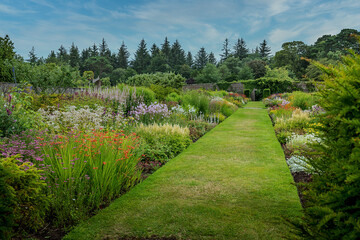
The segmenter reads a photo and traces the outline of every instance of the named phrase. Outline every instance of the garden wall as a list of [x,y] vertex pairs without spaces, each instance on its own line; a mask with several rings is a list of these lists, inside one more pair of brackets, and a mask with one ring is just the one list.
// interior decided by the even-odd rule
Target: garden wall
[[[212,90],[220,90],[220,88],[214,83],[203,83],[199,84],[190,84],[183,86],[183,90],[195,90],[199,89]],[[243,94],[244,86],[242,83],[232,83],[227,89],[227,91],[229,91]]]

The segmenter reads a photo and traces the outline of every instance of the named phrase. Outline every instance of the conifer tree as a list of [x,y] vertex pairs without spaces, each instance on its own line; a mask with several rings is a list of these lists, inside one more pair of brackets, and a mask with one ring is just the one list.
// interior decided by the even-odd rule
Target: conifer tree
[[64,46],[62,44],[58,50],[57,57],[60,62],[67,62],[68,60],[68,54]]
[[50,53],[48,56],[45,60],[46,63],[56,63],[57,61],[56,55],[54,51],[52,49]]
[[149,64],[150,64],[150,56],[147,49],[145,40],[143,39],[142,39],[135,54],[135,58],[133,62],[132,61],[132,65],[135,71],[140,74],[141,73],[145,73]]
[[170,55],[171,49],[171,47],[167,37],[166,36],[163,45],[162,43],[161,51],[165,57],[167,61],[168,64],[169,62]]
[[173,44],[171,48],[169,61],[169,65],[173,68],[177,68],[177,66],[180,66],[186,63],[185,51],[182,49],[180,44],[177,39]]
[[127,48],[123,41],[117,55],[117,68],[122,68],[126,69],[128,66],[129,61],[128,61],[130,54],[127,49]]
[[37,61],[38,59],[35,53],[35,50],[34,45],[28,55],[29,57],[28,62],[33,65],[37,64]]
[[260,57],[266,58],[267,57],[268,57],[271,51],[271,49],[268,45],[266,40],[264,39],[262,43],[260,43],[259,51],[260,55]]
[[213,53],[214,52],[210,52],[209,56],[208,57],[208,62],[214,65],[218,64],[217,63],[216,59]]
[[95,43],[94,43],[92,47],[91,46],[90,57],[95,57],[99,56],[98,48]]
[[186,64],[190,67],[192,67],[194,63],[193,58],[193,57],[190,51],[187,53],[186,60]]
[[110,51],[106,42],[104,38],[103,37],[102,42],[99,47],[99,55],[102,56],[110,58],[111,55],[111,51]]
[[195,64],[194,62],[195,68],[199,69],[203,69],[206,65],[206,64],[208,61],[208,57],[204,47],[201,47],[196,56],[195,57]]
[[151,56],[152,58],[158,55],[159,53],[160,55],[160,50],[158,46],[154,43],[151,48],[150,51],[151,52]]
[[91,48],[89,47],[90,48],[83,49],[81,55],[81,59],[82,63],[84,63],[86,59],[90,58],[91,54]]
[[80,56],[78,47],[73,43],[72,44],[70,48],[69,57],[69,62],[70,66],[75,67],[75,66],[79,66],[80,64]]
[[229,56],[230,54],[229,43],[228,38],[226,38],[223,44],[222,53],[221,55],[220,53],[221,59],[222,62],[226,60]]
[[234,47],[234,56],[240,59],[241,60],[247,57],[249,50],[247,49],[246,44],[243,38],[239,39],[238,38],[237,42]]

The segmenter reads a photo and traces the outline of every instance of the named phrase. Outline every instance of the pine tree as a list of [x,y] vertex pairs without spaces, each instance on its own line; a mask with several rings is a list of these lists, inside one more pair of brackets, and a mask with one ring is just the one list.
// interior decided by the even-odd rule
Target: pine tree
[[5,61],[7,60],[11,60],[14,58],[15,54],[14,49],[14,45],[12,41],[10,39],[8,35],[7,34],[4,38],[0,36],[0,82],[9,82],[13,81],[12,79],[12,75],[11,75],[9,70],[7,66],[6,68]]
[[161,51],[165,57],[167,61],[168,65],[169,63],[169,61],[171,49],[170,44],[167,37],[166,36],[163,45],[162,43]]
[[100,56],[104,56],[110,58],[111,54],[111,51],[110,51],[106,42],[104,38],[103,37],[102,42],[99,47],[99,52]]
[[186,60],[186,64],[190,67],[192,67],[194,64],[193,58],[191,53],[190,50],[187,54]]
[[268,45],[265,39],[264,39],[262,43],[260,43],[259,51],[260,55],[260,57],[267,58],[271,51],[271,49]]
[[171,48],[169,61],[169,65],[173,68],[177,68],[177,66],[180,66],[186,63],[185,51],[182,49],[180,44],[177,39],[173,44]]
[[145,40],[143,39],[142,39],[137,50],[135,54],[135,58],[133,62],[132,63],[133,67],[137,73],[145,73],[149,64],[150,64],[150,56],[147,49]]
[[219,55],[221,56],[221,62],[225,61],[229,56],[230,55],[229,42],[227,38],[226,38],[223,44],[223,48],[222,49],[223,53]]
[[239,39],[238,38],[237,42],[234,47],[234,56],[240,59],[241,60],[247,57],[249,51],[246,47],[246,44],[243,38]]
[[128,67],[129,61],[128,61],[130,54],[127,49],[127,48],[123,41],[117,55],[117,68],[122,68],[126,69]]
[[38,59],[35,53],[35,50],[34,45],[28,55],[29,56],[29,60],[27,61],[31,64],[34,65],[36,64]]
[[214,65],[218,64],[217,63],[216,59],[213,53],[214,52],[210,52],[209,56],[208,57],[208,62]]
[[196,56],[195,57],[195,64],[194,62],[195,68],[199,69],[203,69],[206,65],[206,64],[208,61],[208,57],[204,47],[201,47]]
[[58,60],[57,60],[55,52],[52,50],[51,50],[50,54],[48,56],[45,60],[46,63],[57,63]]
[[67,62],[68,60],[68,55],[66,50],[64,46],[62,44],[58,50],[57,57],[60,62]]
[[160,54],[160,50],[158,46],[157,48],[157,45],[154,43],[151,48],[150,50],[151,54],[152,59],[153,58],[159,54]]
[[91,54],[91,48],[89,47],[90,48],[83,49],[81,55],[81,61],[84,62],[85,62],[86,59],[90,58]]
[[70,48],[69,58],[69,62],[70,66],[75,67],[75,66],[79,66],[80,64],[80,56],[78,47],[73,43],[72,44]]
[[98,48],[95,43],[94,43],[92,47],[91,46],[90,57],[95,57],[99,56]]

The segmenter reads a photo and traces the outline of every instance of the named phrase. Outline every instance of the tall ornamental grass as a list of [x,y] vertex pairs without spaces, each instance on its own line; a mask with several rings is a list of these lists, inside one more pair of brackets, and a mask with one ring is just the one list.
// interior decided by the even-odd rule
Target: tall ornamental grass
[[53,213],[56,217],[58,224],[69,225],[85,218],[88,214],[97,209],[104,204],[115,198],[138,182],[140,178],[141,173],[137,167],[141,153],[139,149],[138,137],[135,134],[127,135],[113,131],[108,132],[100,130],[94,130],[86,134],[80,131],[70,133],[66,135],[57,135],[50,141],[47,139],[39,137],[43,142],[40,144],[45,156],[43,162],[37,165],[38,168],[43,169],[45,173],[42,178],[47,183],[48,193],[53,196],[51,207]]

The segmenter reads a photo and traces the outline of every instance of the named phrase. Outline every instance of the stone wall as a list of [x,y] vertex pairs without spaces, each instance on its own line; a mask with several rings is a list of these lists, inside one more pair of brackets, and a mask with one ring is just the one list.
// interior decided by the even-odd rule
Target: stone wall
[[[199,89],[212,90],[220,90],[218,86],[216,84],[212,83],[203,83],[201,84],[190,84],[183,86],[183,90],[195,90]],[[243,94],[244,89],[244,85],[241,83],[232,83],[227,90],[228,91],[239,93]]]

